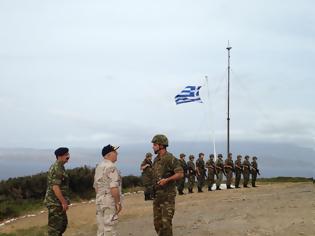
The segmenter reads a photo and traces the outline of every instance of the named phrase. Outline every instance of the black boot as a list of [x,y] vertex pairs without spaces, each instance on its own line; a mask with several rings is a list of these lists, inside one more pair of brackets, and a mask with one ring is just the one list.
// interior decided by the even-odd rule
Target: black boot
[[208,187],[208,191],[212,191],[211,187],[209,185]]
[[188,190],[189,192],[187,193],[193,193],[192,188],[188,188]]
[[198,192],[203,192],[201,187],[198,187]]
[[221,190],[220,186],[216,186],[216,190]]

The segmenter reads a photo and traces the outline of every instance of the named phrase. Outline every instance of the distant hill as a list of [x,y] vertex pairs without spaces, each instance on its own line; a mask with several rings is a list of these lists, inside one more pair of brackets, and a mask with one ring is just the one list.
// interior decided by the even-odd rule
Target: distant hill
[[[246,142],[232,142],[231,148],[234,160],[237,154],[247,154],[251,156],[256,155],[258,158],[259,168],[261,169],[262,177],[287,176],[314,177],[315,163],[315,151],[309,148],[300,147],[296,145],[285,143],[268,143]],[[23,176],[37,173],[42,171],[46,171],[54,160],[53,149],[28,149],[22,148],[12,149],[0,148],[0,179],[6,179],[10,177]],[[119,156],[118,165],[121,170],[123,175],[140,175],[139,166],[146,152],[152,152],[152,146],[149,142],[146,144],[121,144],[119,151]],[[72,168],[85,165],[93,167],[101,160],[101,147],[99,148],[70,148],[71,159],[66,168]],[[193,154],[197,156],[199,152],[204,152],[207,160],[210,152],[212,152],[212,144],[204,142],[182,142],[174,143],[170,143],[169,151],[177,156],[182,152],[188,154]],[[226,154],[226,145],[222,142],[218,142],[216,148],[218,153],[223,153],[224,157]]]

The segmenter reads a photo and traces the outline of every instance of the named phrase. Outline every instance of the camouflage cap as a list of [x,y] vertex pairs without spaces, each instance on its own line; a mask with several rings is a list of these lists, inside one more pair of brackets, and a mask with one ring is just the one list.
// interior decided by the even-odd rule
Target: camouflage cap
[[189,155],[189,159],[194,159],[194,155]]
[[183,153],[181,153],[180,156],[180,158],[187,156]]
[[155,144],[164,145],[164,146],[168,146],[169,142],[168,144],[168,140],[166,136],[162,134],[158,134],[153,137],[151,142]]
[[145,157],[147,158],[148,157],[152,157],[152,153],[148,152],[149,153],[146,153]]

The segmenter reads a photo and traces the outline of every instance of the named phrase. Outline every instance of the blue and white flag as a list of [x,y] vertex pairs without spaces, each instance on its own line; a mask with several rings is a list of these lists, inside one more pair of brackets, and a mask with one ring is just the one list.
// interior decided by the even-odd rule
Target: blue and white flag
[[197,102],[202,103],[202,102],[199,95],[199,88],[200,90],[201,86],[186,86],[184,90],[182,90],[179,94],[175,96],[175,99],[176,105],[184,103],[193,102]]

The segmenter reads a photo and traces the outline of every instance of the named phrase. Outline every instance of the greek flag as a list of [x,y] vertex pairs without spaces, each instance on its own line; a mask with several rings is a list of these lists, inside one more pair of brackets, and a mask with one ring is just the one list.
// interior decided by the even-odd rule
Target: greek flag
[[197,102],[202,103],[202,102],[199,95],[199,88],[200,90],[201,86],[186,86],[179,94],[175,96],[175,99],[176,105],[184,103],[193,102]]

